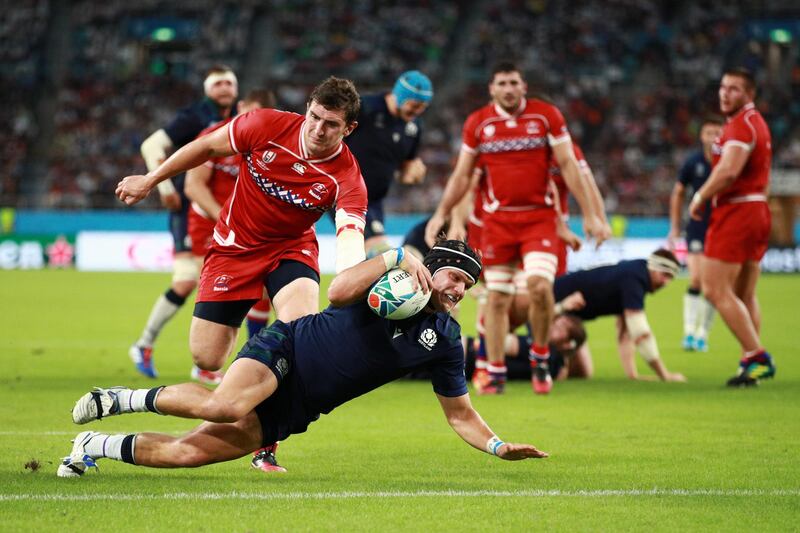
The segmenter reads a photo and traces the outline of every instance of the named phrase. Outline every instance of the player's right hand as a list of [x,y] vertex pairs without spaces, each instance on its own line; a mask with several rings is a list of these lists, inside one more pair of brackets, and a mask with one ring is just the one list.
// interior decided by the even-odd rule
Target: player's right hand
[[612,233],[609,225],[597,217],[584,217],[584,232],[586,236],[594,239],[596,243],[596,248],[599,248],[602,243],[610,238]]
[[531,458],[545,458],[549,456],[549,454],[539,450],[533,446],[528,444],[524,444],[504,443],[498,450],[497,454],[501,459],[513,461]]
[[561,301],[561,305],[564,311],[577,311],[584,308],[586,305],[586,301],[581,291],[575,291],[567,296]]
[[421,288],[425,294],[431,291],[433,285],[431,273],[417,257],[406,248],[402,262],[398,266],[410,274],[411,274],[415,284],[415,290]]
[[166,194],[161,194],[160,196],[161,204],[166,208],[172,211],[179,211],[181,208],[181,200],[180,195],[176,192]]
[[127,205],[134,205],[146,197],[149,193],[151,189],[148,182],[148,177],[144,175],[134,175],[123,178],[118,184],[115,193],[118,198]]
[[426,225],[424,238],[426,243],[429,247],[433,247],[445,223],[445,218],[442,214],[434,213]]
[[666,379],[667,382],[676,382],[685,383],[689,380],[682,374],[677,372],[667,372]]
[[451,222],[448,228],[447,235],[447,240],[457,240],[464,241],[466,240],[467,232],[466,228],[463,223],[457,222],[455,220],[451,220]]

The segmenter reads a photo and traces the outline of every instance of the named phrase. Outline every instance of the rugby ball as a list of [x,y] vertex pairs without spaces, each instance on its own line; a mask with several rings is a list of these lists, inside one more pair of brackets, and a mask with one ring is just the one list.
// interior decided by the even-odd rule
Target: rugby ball
[[414,291],[412,275],[400,268],[395,268],[384,274],[370,290],[367,297],[367,301],[371,310],[381,317],[393,320],[401,320],[414,315],[424,308],[430,299],[431,291],[426,294],[421,290]]

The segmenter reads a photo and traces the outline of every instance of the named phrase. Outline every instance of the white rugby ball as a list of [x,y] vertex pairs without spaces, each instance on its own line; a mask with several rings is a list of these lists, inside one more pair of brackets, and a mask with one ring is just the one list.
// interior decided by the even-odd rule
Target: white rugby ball
[[413,287],[413,280],[412,275],[400,268],[395,268],[383,275],[371,289],[367,297],[368,304],[372,311],[381,317],[393,320],[405,319],[417,313],[425,307],[431,297],[431,292],[425,293],[420,289],[415,291]]

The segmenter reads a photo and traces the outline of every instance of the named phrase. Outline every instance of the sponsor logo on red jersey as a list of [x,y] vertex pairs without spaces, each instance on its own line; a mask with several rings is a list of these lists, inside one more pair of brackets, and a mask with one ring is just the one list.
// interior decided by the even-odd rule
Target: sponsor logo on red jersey
[[224,291],[229,291],[229,282],[233,279],[232,276],[226,274],[222,274],[215,279],[213,285],[213,291],[217,292]]

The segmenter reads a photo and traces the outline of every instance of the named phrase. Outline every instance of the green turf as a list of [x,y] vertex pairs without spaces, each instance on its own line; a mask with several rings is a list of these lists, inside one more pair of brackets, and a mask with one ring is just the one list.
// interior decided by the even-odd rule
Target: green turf
[[[527,383],[512,383],[504,397],[474,397],[474,405],[504,440],[531,442],[552,454],[547,460],[507,463],[467,447],[447,426],[428,382],[395,382],[346,405],[282,444],[278,455],[288,474],[268,476],[249,468],[249,459],[193,470],[153,470],[104,460],[100,470],[76,480],[58,479],[54,474],[59,458],[69,452],[69,438],[77,431],[68,414],[74,401],[92,385],[153,385],[135,374],[125,352],[137,336],[154,298],[169,283],[166,275],[7,271],[0,273],[1,330],[3,371],[0,377],[0,524],[3,531],[114,530],[258,531],[267,530],[551,530],[794,530],[800,517],[800,392],[794,334],[798,327],[800,277],[764,277],[759,287],[764,318],[763,337],[779,365],[777,379],[752,390],[728,390],[721,385],[734,372],[738,355],[733,339],[718,319],[710,337],[711,353],[686,355],[679,348],[684,279],[650,298],[648,312],[668,366],[689,376],[688,385],[625,381],[614,348],[612,321],[598,321],[589,327],[597,374],[592,381],[558,383],[550,397],[534,397]],[[164,332],[155,351],[160,384],[186,380],[189,369],[187,334],[191,312],[188,305]],[[111,433],[150,430],[177,432],[192,427],[193,422],[143,414],[109,419],[93,425]],[[468,300],[463,311],[464,330],[472,330],[473,303]],[[42,464],[37,472],[23,466],[33,458]],[[480,497],[476,491],[496,491]]]

